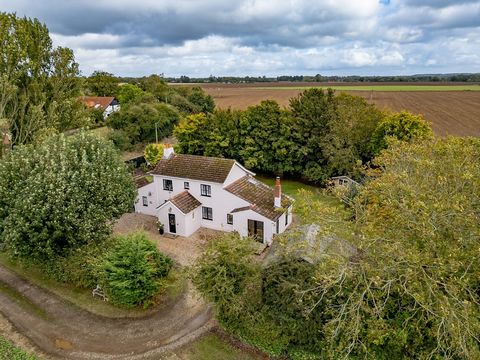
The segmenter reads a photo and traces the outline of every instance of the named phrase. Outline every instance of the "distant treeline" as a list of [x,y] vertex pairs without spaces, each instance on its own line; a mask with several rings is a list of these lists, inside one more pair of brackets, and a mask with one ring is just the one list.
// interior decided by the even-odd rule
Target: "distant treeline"
[[[324,76],[319,74],[312,76],[297,75],[293,76],[286,76],[288,75],[274,77],[258,76],[233,77],[229,76],[223,77],[211,76],[203,78],[192,78],[187,76],[175,77],[167,77],[163,78],[168,82],[177,83],[241,83],[272,82],[284,81],[293,82],[480,82],[480,73],[459,73],[455,74],[421,74],[405,76]],[[123,79],[127,82],[132,79]]]

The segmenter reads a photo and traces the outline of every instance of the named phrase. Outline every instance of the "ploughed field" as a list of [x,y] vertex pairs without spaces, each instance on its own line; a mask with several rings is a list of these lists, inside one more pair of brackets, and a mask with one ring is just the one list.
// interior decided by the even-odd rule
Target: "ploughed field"
[[388,83],[382,84],[374,83],[370,84],[346,83],[297,83],[281,82],[279,83],[230,84],[199,84],[213,97],[218,108],[244,109],[249,106],[257,104],[266,99],[276,100],[281,106],[288,106],[289,99],[297,95],[304,90],[311,87],[333,88],[336,92],[345,91],[353,95],[362,96],[379,107],[397,111],[406,110],[416,114],[423,114],[426,120],[432,123],[433,130],[438,136],[452,135],[480,137],[480,85],[468,83],[452,83],[448,84],[428,83]]

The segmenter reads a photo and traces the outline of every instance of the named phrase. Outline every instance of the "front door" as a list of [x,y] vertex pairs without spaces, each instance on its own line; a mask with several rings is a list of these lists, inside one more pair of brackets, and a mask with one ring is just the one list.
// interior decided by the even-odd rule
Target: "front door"
[[168,214],[169,218],[169,232],[172,233],[176,233],[176,223],[175,214]]
[[264,241],[264,223],[260,221],[250,220],[249,218],[248,223],[248,236],[255,238],[258,241],[263,243]]

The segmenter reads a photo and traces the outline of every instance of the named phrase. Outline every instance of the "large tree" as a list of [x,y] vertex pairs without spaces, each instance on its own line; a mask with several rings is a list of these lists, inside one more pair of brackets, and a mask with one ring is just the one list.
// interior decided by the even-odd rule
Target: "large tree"
[[104,96],[117,96],[119,89],[119,85],[118,87],[119,80],[110,73],[103,71],[95,71],[86,79],[87,91],[89,95]]
[[54,128],[60,131],[85,124],[88,119],[81,104],[77,99],[80,93],[79,70],[72,51],[67,48],[54,48],[47,27],[36,19],[20,18],[14,14],[0,13],[0,118],[7,119],[14,144],[21,144],[31,142],[38,131],[46,127]]
[[132,178],[114,148],[107,142],[94,136],[82,133],[71,137],[58,136],[51,137],[35,147],[31,145],[19,146],[0,161],[0,240],[14,255],[41,260],[49,260],[58,255],[65,255],[72,249],[88,243],[101,241],[110,233],[112,221],[131,208],[134,200],[135,192]]

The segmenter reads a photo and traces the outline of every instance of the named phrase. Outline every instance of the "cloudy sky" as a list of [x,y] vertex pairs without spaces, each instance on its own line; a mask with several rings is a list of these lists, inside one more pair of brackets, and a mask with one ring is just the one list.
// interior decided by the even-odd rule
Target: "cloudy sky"
[[470,0],[81,0],[0,0],[0,10],[38,18],[48,25],[55,45],[70,47],[74,50],[83,74],[88,75],[94,70],[106,70],[117,75],[138,76],[163,72],[166,76],[253,75],[269,76],[303,74],[348,75],[352,74],[373,75],[460,72],[480,72],[480,1]]

